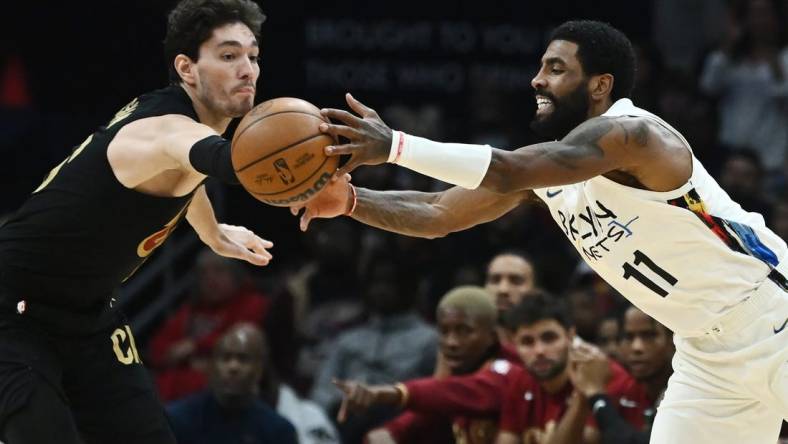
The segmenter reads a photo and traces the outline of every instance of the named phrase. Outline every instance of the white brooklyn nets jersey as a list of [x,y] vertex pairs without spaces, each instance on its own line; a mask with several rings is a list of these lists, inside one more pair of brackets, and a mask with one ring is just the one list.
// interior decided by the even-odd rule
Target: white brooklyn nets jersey
[[[775,270],[786,257],[786,243],[766,227],[761,214],[746,212],[726,194],[693,155],[693,171],[689,181],[675,191],[655,192],[625,186],[600,176],[575,184],[533,190],[550,208],[552,216],[590,267],[634,304],[667,327],[683,336],[699,336],[727,309],[747,298],[765,279],[773,279],[785,289],[785,264],[779,266],[782,274]],[[644,116],[655,120],[682,139],[689,149],[689,145],[677,131],[655,115],[634,106],[629,99],[619,99],[604,116]]]

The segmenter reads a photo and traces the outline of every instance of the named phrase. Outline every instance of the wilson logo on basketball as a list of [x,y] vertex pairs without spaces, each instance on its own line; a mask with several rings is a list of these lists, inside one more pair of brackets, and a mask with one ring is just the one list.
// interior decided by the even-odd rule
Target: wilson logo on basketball
[[280,178],[285,185],[288,185],[295,182],[295,178],[287,163],[284,158],[279,158],[274,161],[274,166]]

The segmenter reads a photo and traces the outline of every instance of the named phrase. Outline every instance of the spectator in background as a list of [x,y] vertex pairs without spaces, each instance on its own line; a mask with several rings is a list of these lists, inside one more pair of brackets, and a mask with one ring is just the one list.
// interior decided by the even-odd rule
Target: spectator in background
[[541,291],[535,291],[526,296],[521,303],[512,309],[507,317],[507,326],[512,333],[518,354],[532,378],[522,378],[509,387],[502,406],[501,423],[502,432],[497,444],[595,443],[599,435],[593,423],[588,421],[589,410],[583,397],[577,393],[571,370],[576,364],[574,355],[582,350],[584,355],[602,356],[607,378],[603,384],[615,399],[623,399],[627,395],[626,388],[633,384],[633,380],[620,365],[607,359],[601,351],[576,337],[570,313],[563,301],[558,300]]
[[370,444],[390,442],[403,444],[420,443],[451,443],[451,437],[441,434],[443,425],[449,420],[453,421],[456,442],[474,444],[493,443],[496,435],[501,403],[506,388],[518,374],[524,373],[517,363],[505,358],[498,341],[496,331],[496,310],[488,293],[482,287],[464,286],[449,291],[441,300],[437,309],[441,353],[449,370],[449,375],[412,380],[399,384],[371,385],[356,381],[339,381],[338,385],[345,396],[339,415],[340,420],[376,405],[402,406],[407,411],[384,426],[369,433],[368,440]]
[[[722,168],[719,179],[720,186],[745,210],[760,213],[767,221],[770,215],[771,209],[769,201],[765,198],[763,187],[764,169],[756,151],[749,149],[742,149],[731,152],[727,157]],[[788,127],[788,120],[784,123]]]
[[672,332],[635,307],[630,307],[625,314],[622,352],[635,380],[622,390],[628,395],[619,399],[618,403],[610,398],[605,387],[609,374],[608,366],[598,359],[589,359],[578,364],[573,376],[573,380],[577,389],[585,396],[600,430],[602,444],[647,444],[657,405],[667,386],[668,379],[672,373],[671,361],[675,351],[672,340]]
[[338,335],[364,321],[365,311],[359,287],[359,280],[355,273],[348,274],[347,270],[358,270],[360,265],[358,251],[359,244],[357,233],[348,221],[337,219],[321,226],[321,229],[307,235],[309,250],[303,255],[310,260],[286,282],[288,290],[293,297],[294,324],[303,343],[298,353],[296,365],[297,378],[308,388],[312,385],[321,366],[328,356]]
[[150,361],[155,373],[155,378],[161,398],[165,401],[174,400],[202,389],[207,385],[205,372],[211,351],[219,337],[225,333],[231,325],[244,321],[260,326],[268,311],[269,300],[254,288],[241,267],[235,261],[217,255],[206,248],[198,256],[196,263],[196,291],[193,298],[176,311],[154,335],[150,345]]
[[614,315],[604,316],[598,325],[596,339],[596,345],[609,357],[620,363],[623,363],[620,351],[620,345],[621,327],[619,317]]
[[535,272],[531,260],[521,253],[515,252],[505,252],[495,255],[488,265],[485,281],[485,289],[493,296],[497,311],[498,321],[498,338],[503,343],[511,342],[503,325],[505,315],[511,308],[519,303],[527,292],[533,289],[536,284]]
[[641,41],[632,44],[635,51],[637,69],[635,73],[635,81],[632,96],[633,101],[640,107],[647,109],[654,110],[658,109],[659,98],[661,90],[664,67],[663,57],[658,47],[653,43],[649,41]]
[[280,380],[271,360],[270,345],[264,333],[261,333],[262,343],[260,390],[260,398],[269,406],[275,406],[276,412],[293,424],[297,432],[299,444],[340,444],[339,436],[333,424],[322,409],[312,401],[302,399],[298,396],[294,389]]
[[[312,390],[311,398],[331,414],[338,410],[342,397],[340,393],[332,383],[333,378],[357,380],[372,384],[384,384],[432,374],[434,368],[438,337],[434,329],[423,321],[414,310],[414,290],[407,285],[408,278],[399,275],[396,259],[386,252],[381,251],[371,258],[363,284],[364,296],[372,315],[366,323],[341,334],[330,348],[330,353],[320,369]],[[396,415],[396,409],[381,408],[364,415],[358,415],[340,427],[344,443],[358,442],[369,429]]]
[[599,324],[601,320],[601,310],[599,302],[595,296],[595,288],[592,286],[596,283],[593,279],[589,278],[588,282],[592,285],[578,285],[570,288],[566,294],[566,297],[576,333],[583,339],[590,342],[597,342],[596,336]]
[[181,444],[248,444],[298,444],[298,439],[294,427],[257,396],[263,369],[264,341],[259,329],[251,325],[240,325],[230,329],[217,343],[211,360],[210,371],[210,389],[170,404],[167,411],[177,441]]
[[725,145],[732,147],[753,146],[768,169],[779,168],[786,159],[785,153],[788,147],[788,49],[784,46],[786,42],[786,19],[780,0],[740,0],[733,3],[727,33],[720,47],[707,57],[699,85],[704,92],[719,99],[720,120],[719,139]]

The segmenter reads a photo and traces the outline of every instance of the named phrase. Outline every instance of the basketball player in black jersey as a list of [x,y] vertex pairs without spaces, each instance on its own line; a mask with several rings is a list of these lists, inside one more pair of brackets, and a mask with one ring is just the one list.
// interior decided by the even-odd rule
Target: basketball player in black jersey
[[245,228],[217,223],[202,182],[209,176],[235,183],[230,157],[230,143],[221,137],[233,117],[240,117],[252,108],[259,71],[257,34],[265,16],[251,0],[182,0],[169,16],[165,50],[170,66],[170,86],[139,97],[121,109],[109,123],[88,137],[68,158],[54,168],[16,214],[0,230],[0,440],[8,444],[144,443],[151,444],[175,442],[151,383],[142,364],[129,326],[111,306],[111,297],[117,286],[128,278],[165,239],[184,217],[203,241],[219,255],[241,259],[258,266],[266,265],[272,256],[266,249],[274,245]]

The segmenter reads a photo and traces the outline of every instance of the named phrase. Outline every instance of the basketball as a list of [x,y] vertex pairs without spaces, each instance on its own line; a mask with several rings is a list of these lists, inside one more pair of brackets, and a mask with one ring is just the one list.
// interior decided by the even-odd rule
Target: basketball
[[327,184],[338,165],[339,158],[326,156],[323,149],[334,142],[332,136],[320,133],[318,126],[327,120],[322,117],[317,107],[306,101],[295,98],[282,97],[266,101],[253,108],[240,122],[233,137],[231,154],[234,171],[243,187],[253,196],[264,203],[276,206],[287,206],[308,201]]

